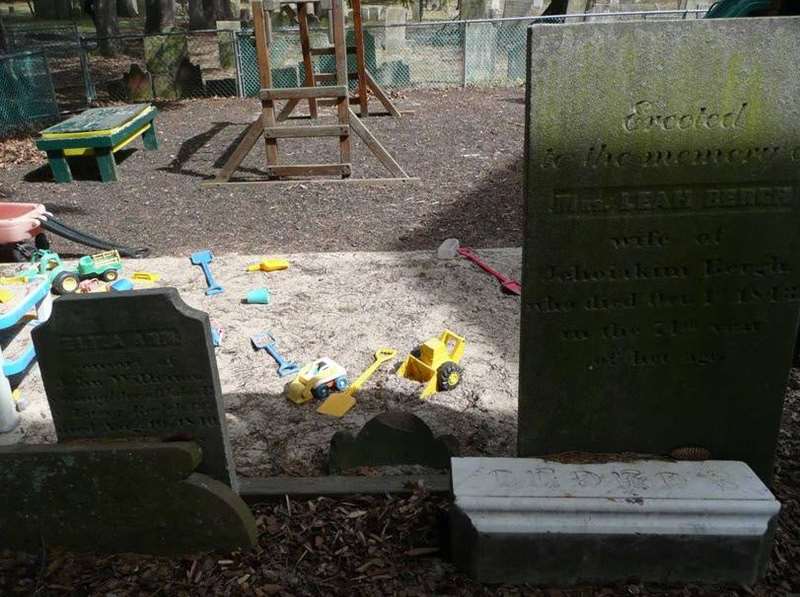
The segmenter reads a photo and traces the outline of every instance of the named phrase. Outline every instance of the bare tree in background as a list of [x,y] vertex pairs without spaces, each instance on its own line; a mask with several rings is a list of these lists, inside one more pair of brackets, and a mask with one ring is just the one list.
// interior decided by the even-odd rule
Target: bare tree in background
[[190,29],[215,29],[217,20],[237,20],[239,15],[233,15],[232,3],[228,0],[189,0],[188,8]]
[[119,17],[130,18],[139,16],[138,6],[136,0],[117,0],[117,13]]
[[145,27],[145,33],[150,34],[160,33],[172,29],[175,25],[175,0],[146,0],[145,7],[146,16]]
[[567,13],[568,4],[568,0],[552,0],[546,9],[545,9],[540,16],[545,16],[565,14]]
[[8,52],[8,43],[6,37],[6,31],[4,21],[2,15],[0,15],[0,53],[4,53]]
[[102,55],[107,56],[113,56],[116,52],[114,40],[109,38],[114,37],[119,35],[119,30],[116,0],[94,0],[94,9],[92,14],[98,38],[98,47]]

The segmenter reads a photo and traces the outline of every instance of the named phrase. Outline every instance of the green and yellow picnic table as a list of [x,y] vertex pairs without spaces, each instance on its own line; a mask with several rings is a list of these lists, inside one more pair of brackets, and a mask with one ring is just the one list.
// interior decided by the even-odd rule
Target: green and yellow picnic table
[[158,112],[155,107],[145,104],[128,105],[88,109],[80,114],[42,131],[41,136],[37,141],[37,147],[46,152],[55,181],[59,183],[67,183],[73,180],[67,157],[95,157],[103,183],[117,181],[116,164],[113,154],[141,136],[146,150],[158,150],[158,142],[155,125],[155,118]]

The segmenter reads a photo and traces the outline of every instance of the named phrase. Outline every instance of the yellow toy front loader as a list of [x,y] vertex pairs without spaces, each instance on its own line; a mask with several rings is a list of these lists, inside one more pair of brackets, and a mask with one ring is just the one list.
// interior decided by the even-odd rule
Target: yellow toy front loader
[[463,370],[459,365],[464,353],[465,339],[449,330],[445,330],[439,337],[435,337],[426,341],[410,353],[397,371],[398,375],[425,384],[420,399],[426,399],[437,391],[446,391],[454,388],[459,384],[463,375]]

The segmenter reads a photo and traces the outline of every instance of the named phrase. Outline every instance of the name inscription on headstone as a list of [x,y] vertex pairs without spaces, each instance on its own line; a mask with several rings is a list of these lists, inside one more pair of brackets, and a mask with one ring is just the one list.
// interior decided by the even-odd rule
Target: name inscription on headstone
[[185,306],[174,289],[156,289],[136,292],[64,297],[55,302],[52,319],[34,332],[42,375],[59,441],[74,439],[124,437],[128,438],[193,439],[202,447],[203,461],[197,469],[237,489],[225,424],[217,369],[209,338],[207,315]]
[[[616,23],[531,28],[527,144],[527,226],[525,250],[519,438],[521,456],[573,450],[664,453],[682,445],[708,448],[715,458],[745,460],[764,480],[769,480],[800,302],[799,210],[800,112],[795,102],[800,86],[790,73],[800,53],[800,21]],[[736,38],[755,40],[745,49],[730,42]]]
[[577,498],[598,497],[612,499],[645,498],[680,499],[759,499],[770,497],[770,493],[761,482],[754,483],[753,472],[744,463],[728,461],[694,462],[641,461],[580,464],[567,464],[529,458],[453,458],[454,467],[453,488],[455,493],[462,496],[477,495],[492,497],[568,497]]

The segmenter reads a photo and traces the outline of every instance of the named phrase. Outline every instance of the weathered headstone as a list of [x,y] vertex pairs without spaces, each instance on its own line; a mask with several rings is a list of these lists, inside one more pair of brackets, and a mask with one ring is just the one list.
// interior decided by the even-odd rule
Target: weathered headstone
[[453,458],[451,471],[454,500],[451,523],[451,544],[455,562],[480,582],[563,584],[622,581],[631,578],[654,582],[755,582],[764,572],[772,546],[775,520],[781,506],[748,466],[740,462],[720,461],[672,463],[656,461],[618,462],[599,464],[564,464],[535,459],[489,458]]
[[498,47],[497,32],[500,25],[490,22],[476,22],[465,24],[464,75],[466,84],[482,84],[490,83],[495,77],[495,68]]
[[207,314],[188,307],[172,287],[105,294],[69,295],[55,301],[51,318],[33,331],[33,336],[46,393],[59,441],[120,438],[191,439],[201,446],[203,459],[197,470],[237,489],[236,477],[225,423],[218,372],[212,346]]
[[383,11],[385,24],[383,45],[385,50],[390,51],[395,51],[404,49],[406,45],[406,27],[404,26],[407,20],[407,12],[404,7],[396,6],[389,6]]
[[175,99],[180,97],[177,87],[176,81],[182,66],[188,58],[188,52],[187,37],[179,33],[147,36],[144,39],[144,50],[145,62],[147,70],[152,76],[154,92],[157,97],[164,99]]
[[800,293],[800,80],[795,73],[800,54],[800,18],[775,18],[533,26],[529,33],[528,125],[526,177],[527,227],[524,252],[518,451],[524,457],[572,450],[663,454],[682,446],[706,447],[715,459],[743,460],[769,484],[797,322]]
[[218,38],[220,63],[221,67],[225,69],[229,69],[235,67],[235,37],[241,33],[241,21],[229,21],[217,20],[216,25]]
[[151,75],[145,71],[137,64],[133,63],[130,67],[129,72],[123,75],[122,80],[126,96],[130,101],[139,102],[148,101],[153,98],[152,79]]
[[126,552],[173,555],[253,547],[256,539],[255,520],[244,502],[228,486],[195,471],[201,459],[201,451],[195,443],[98,442],[81,444],[22,445],[12,448],[0,448],[0,501],[14,506],[0,509],[0,531],[3,548],[39,552],[43,545],[75,551],[110,553]]

